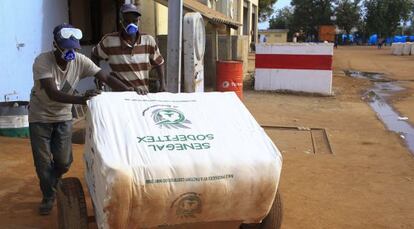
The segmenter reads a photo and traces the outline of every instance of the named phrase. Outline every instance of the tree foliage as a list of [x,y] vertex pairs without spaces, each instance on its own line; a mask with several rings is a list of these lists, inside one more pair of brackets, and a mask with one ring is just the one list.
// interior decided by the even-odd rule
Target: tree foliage
[[338,0],[337,5],[335,8],[336,21],[336,25],[340,28],[344,30],[345,30],[346,34],[350,34],[352,28],[360,26],[359,25],[359,24],[361,16],[361,8],[360,6],[361,0]]
[[403,21],[407,21],[412,13],[413,5],[413,0],[366,0],[364,4],[366,11],[365,16],[366,28],[368,33],[373,34],[375,33],[382,37],[395,35],[399,26]]
[[330,19],[333,14],[333,6],[331,0],[292,0],[291,4],[294,9],[291,26],[290,30],[293,29],[297,32],[301,31],[308,36],[312,36],[317,37],[318,33],[318,29],[320,25],[331,25],[332,23],[331,19]]
[[289,29],[291,26],[292,19],[293,15],[293,11],[291,7],[285,7],[283,8],[278,10],[275,15],[269,21],[269,29]]
[[[353,28],[357,28],[357,32],[360,37],[367,37],[372,34],[377,34],[382,37],[391,36],[396,34],[402,30],[409,33],[414,26],[414,0],[291,0],[291,7],[287,7],[279,10],[272,16],[274,1],[259,0],[260,18],[261,21],[266,20],[270,17],[269,24],[269,29],[289,29],[289,34],[299,32],[306,37],[318,37],[318,30],[320,25],[329,25],[334,24],[345,31],[347,34],[351,33]],[[412,21],[405,26],[401,27],[401,22]],[[335,15],[336,21],[330,19]]]
[[260,22],[266,21],[272,16],[274,12],[274,8],[273,7],[277,0],[259,0],[259,9],[258,7],[259,14],[259,18],[258,18]]

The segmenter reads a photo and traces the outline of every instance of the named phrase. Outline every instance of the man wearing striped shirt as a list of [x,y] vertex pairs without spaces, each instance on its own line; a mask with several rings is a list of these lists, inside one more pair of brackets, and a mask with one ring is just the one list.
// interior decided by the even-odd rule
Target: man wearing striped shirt
[[159,84],[158,89],[159,92],[165,91],[165,81],[163,69],[164,59],[160,53],[154,38],[152,36],[144,34],[139,31],[139,26],[141,14],[136,6],[132,4],[124,4],[120,10],[120,31],[118,32],[107,34],[103,38],[92,50],[92,57],[94,61],[105,60],[109,63],[114,75],[124,83],[127,87],[132,87],[140,94],[146,94],[149,90],[149,72],[153,67],[157,72]]

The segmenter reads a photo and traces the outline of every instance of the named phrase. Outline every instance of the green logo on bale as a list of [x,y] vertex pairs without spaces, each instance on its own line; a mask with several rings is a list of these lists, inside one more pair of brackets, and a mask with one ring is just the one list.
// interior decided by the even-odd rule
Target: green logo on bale
[[163,108],[161,109],[157,109],[152,112],[152,117],[156,125],[157,125],[161,128],[166,127],[164,128],[173,129],[171,128],[178,129],[189,129],[191,128],[185,125],[186,124],[191,124],[191,122],[185,118],[184,114],[180,111],[176,109],[172,108]]
[[196,218],[198,214],[202,213],[202,202],[201,195],[197,193],[191,192],[187,192],[189,193],[185,193],[180,196],[172,203],[171,208],[176,208],[176,213],[177,217],[182,218]]

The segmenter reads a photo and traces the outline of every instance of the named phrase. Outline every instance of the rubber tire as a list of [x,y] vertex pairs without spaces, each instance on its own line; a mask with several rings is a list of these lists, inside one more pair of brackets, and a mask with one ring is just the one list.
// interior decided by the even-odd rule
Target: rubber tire
[[58,225],[59,229],[88,229],[88,221],[87,208],[84,194],[81,183],[79,179],[74,177],[71,177],[62,179],[60,187],[58,188],[57,195],[58,221]]
[[282,199],[280,194],[278,190],[277,192],[272,207],[270,211],[261,224],[260,229],[280,229],[282,224],[283,214],[283,210]]
[[270,211],[267,216],[263,219],[262,223],[258,224],[243,224],[239,227],[242,229],[280,229],[282,224],[283,214],[283,210],[282,199],[280,194],[279,191],[277,191],[272,207]]

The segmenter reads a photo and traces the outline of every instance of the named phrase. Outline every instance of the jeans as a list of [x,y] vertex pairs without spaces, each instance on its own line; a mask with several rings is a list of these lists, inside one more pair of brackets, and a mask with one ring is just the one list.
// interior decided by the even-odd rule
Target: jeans
[[29,123],[30,136],[34,162],[36,168],[36,172],[40,182],[40,186],[43,196],[43,198],[48,199],[54,198],[57,185],[62,175],[68,171],[73,160],[72,151],[72,144],[71,140],[72,136],[72,121],[62,121],[64,122],[48,123]]

